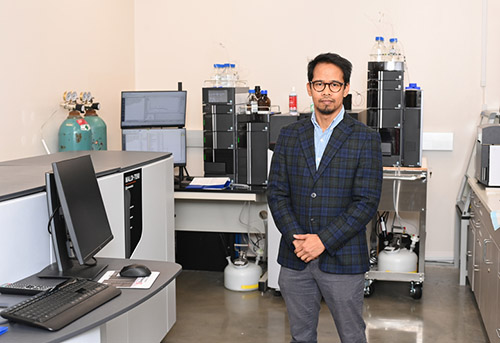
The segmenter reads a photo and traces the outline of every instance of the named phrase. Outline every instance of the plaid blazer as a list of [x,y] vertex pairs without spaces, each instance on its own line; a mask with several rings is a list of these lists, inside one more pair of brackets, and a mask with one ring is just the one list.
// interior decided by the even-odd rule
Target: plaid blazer
[[344,274],[365,273],[369,267],[369,261],[366,234],[366,225],[376,213],[381,193],[382,179],[382,160],[379,134],[357,121],[346,115],[334,130],[322,158],[319,168],[315,168],[314,127],[309,119],[296,122],[281,129],[275,148],[271,164],[267,191],[268,203],[277,226],[282,235],[279,248],[278,263],[285,267],[298,270],[303,270],[307,264],[294,255],[293,234],[317,233],[326,249],[319,257],[320,269],[325,272]]

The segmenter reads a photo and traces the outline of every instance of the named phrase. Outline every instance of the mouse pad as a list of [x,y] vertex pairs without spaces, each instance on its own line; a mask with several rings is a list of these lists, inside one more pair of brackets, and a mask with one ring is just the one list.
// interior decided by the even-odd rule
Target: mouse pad
[[160,273],[156,271],[152,271],[150,276],[145,277],[129,278],[121,277],[118,271],[109,270],[103,275],[98,282],[106,284],[111,285],[117,288],[143,289],[149,289],[152,285]]

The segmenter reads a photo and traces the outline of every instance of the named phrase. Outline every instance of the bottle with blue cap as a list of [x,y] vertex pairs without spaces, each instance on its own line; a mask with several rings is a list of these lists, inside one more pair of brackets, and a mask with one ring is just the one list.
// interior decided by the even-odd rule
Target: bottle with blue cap
[[230,84],[230,64],[228,63],[223,63],[225,64],[221,64],[222,68],[221,77],[221,83],[222,87],[230,87],[229,82]]
[[222,68],[221,64],[214,64],[214,74],[212,78],[214,82],[213,83],[216,88],[217,86],[217,88],[222,86]]
[[247,104],[246,102],[247,106],[246,114],[257,114],[258,110],[258,100],[255,94],[255,89],[249,89],[248,93]]
[[370,53],[370,61],[378,62],[382,62],[386,61],[387,55],[387,49],[384,42],[384,38],[382,36],[379,36],[375,37],[375,44],[374,44]]
[[404,61],[404,57],[403,55],[397,38],[390,38],[389,42],[390,42],[387,54],[388,56],[387,60],[390,61],[396,62],[400,61]]
[[258,100],[258,105],[259,113],[266,114],[268,114],[270,110],[271,102],[270,98],[268,96],[268,91],[266,90],[262,90],[261,92],[261,96]]
[[238,72],[236,68],[236,64],[230,64],[230,87],[235,87],[239,78]]
[[408,84],[410,85],[405,88],[405,107],[410,108],[420,108],[421,106],[421,88],[416,84],[418,83],[410,83]]

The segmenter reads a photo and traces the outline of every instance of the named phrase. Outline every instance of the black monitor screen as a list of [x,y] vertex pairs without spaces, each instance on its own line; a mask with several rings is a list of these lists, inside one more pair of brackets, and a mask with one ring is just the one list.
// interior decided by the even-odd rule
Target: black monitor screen
[[180,128],[178,129],[132,129],[122,130],[122,148],[126,151],[144,151],[165,152],[169,152],[173,154],[174,166],[186,166],[186,128]]
[[185,127],[187,91],[123,91],[121,97],[121,128],[160,127]]
[[75,255],[79,263],[83,264],[88,261],[109,242],[113,239],[113,237],[90,156],[87,155],[76,158],[52,163],[57,192],[62,210],[67,229],[69,233]]

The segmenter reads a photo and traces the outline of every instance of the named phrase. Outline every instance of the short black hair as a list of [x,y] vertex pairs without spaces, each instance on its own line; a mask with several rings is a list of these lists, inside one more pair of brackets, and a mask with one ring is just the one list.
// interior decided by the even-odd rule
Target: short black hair
[[349,85],[350,81],[350,77],[352,70],[352,66],[351,62],[337,54],[333,53],[324,53],[317,56],[312,60],[308,64],[308,80],[310,83],[313,79],[313,73],[315,68],[317,64],[322,63],[330,63],[335,65],[341,69],[343,73],[344,83]]

